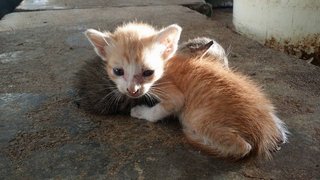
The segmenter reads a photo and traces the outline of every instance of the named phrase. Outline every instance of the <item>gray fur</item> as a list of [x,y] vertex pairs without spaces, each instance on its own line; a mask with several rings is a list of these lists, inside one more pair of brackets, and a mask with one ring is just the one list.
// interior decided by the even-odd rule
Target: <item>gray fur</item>
[[[148,97],[144,96],[138,99],[134,99],[130,98],[125,95],[122,95],[119,101],[114,101],[114,98],[118,95],[109,88],[111,87],[116,87],[113,81],[109,79],[108,75],[105,69],[105,62],[98,57],[88,60],[75,75],[74,83],[74,87],[78,96],[76,101],[80,108],[93,113],[106,115],[111,114],[129,114],[132,107],[143,104],[151,107],[158,103],[157,99],[151,96],[152,100]],[[202,37],[190,40],[187,42],[181,44],[177,52],[189,56],[205,55],[216,56],[220,60],[224,67],[228,68],[228,62],[224,50],[218,43],[211,39]],[[109,95],[107,94],[112,93]]]
[[[109,114],[129,114],[132,107],[140,104],[144,104],[150,106],[154,105],[159,102],[154,98],[151,100],[147,97],[144,96],[138,99],[134,99],[130,98],[125,95],[122,95],[118,102],[113,99],[118,95],[109,88],[115,86],[114,82],[109,78],[107,73],[105,69],[105,62],[98,57],[88,60],[75,75],[74,83],[74,87],[77,94],[77,98],[76,102],[80,108],[93,113],[106,115]],[[112,93],[109,95],[107,94]]]
[[189,56],[202,56],[200,55],[215,56],[222,64],[227,70],[229,68],[228,63],[227,55],[223,47],[215,41],[211,39],[204,37],[199,37],[190,40],[179,45],[179,47],[177,53],[183,54]]

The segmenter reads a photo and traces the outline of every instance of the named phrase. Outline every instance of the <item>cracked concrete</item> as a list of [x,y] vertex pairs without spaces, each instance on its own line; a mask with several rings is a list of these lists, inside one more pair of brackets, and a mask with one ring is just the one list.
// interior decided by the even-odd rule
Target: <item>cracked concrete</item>
[[[182,1],[162,1],[160,6],[156,0],[151,3],[131,4],[115,7],[101,1],[89,1],[96,6],[87,6],[85,1],[62,1],[51,1],[50,6],[61,6],[60,2],[66,2],[66,10],[51,10],[49,6],[45,11],[18,12],[7,15],[0,23],[0,159],[0,179],[39,179],[50,178],[75,179],[82,178],[105,179],[320,179],[320,68],[306,63],[298,59],[265,47],[236,33],[231,26],[232,13],[228,10],[216,10],[211,19],[180,5]],[[230,163],[201,154],[188,145],[183,136],[178,122],[168,119],[154,124],[124,116],[99,116],[87,113],[77,108],[73,100],[72,77],[84,61],[94,57],[94,52],[81,32],[88,28],[96,28],[111,30],[123,22],[135,19],[145,21],[160,27],[175,23],[183,26],[182,41],[199,36],[206,36],[214,38],[226,48],[231,47],[229,65],[250,76],[261,84],[278,109],[279,115],[287,124],[292,134],[289,138],[290,143],[285,145],[275,156],[273,160],[259,163]],[[40,5],[34,9],[43,9]],[[79,6],[67,5],[73,3]]]

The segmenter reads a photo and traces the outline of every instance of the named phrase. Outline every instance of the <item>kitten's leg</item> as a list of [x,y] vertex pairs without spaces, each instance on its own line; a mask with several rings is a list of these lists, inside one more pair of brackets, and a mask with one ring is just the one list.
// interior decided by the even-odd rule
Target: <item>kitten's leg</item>
[[139,119],[143,119],[147,120],[151,122],[155,122],[164,118],[179,111],[181,111],[180,110],[184,103],[184,97],[180,90],[175,87],[175,86],[171,84],[172,85],[167,85],[165,86],[167,94],[158,94],[154,93],[160,98],[160,103],[152,107],[142,106],[137,106],[132,108],[131,111],[131,116]]
[[202,129],[203,132],[198,132],[194,129],[190,129],[185,127],[184,132],[189,142],[200,149],[210,154],[221,157],[231,157],[235,159],[241,158],[247,155],[252,149],[252,147],[247,141],[234,131],[228,128],[218,128],[210,129],[210,132],[206,129]]
[[145,105],[140,106],[136,106],[131,109],[131,116],[139,119],[143,119],[147,120],[151,122],[155,122],[171,114],[170,110],[166,110],[161,103],[158,104],[152,107],[144,106]]

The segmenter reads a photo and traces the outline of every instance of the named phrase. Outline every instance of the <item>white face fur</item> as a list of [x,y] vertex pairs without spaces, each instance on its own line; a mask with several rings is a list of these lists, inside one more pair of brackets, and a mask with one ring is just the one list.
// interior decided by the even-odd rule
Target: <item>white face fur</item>
[[[155,31],[151,34],[147,35],[141,34],[139,30],[139,23],[133,32],[129,30],[127,37],[126,33],[122,33],[120,37],[116,37],[110,33],[102,33],[96,30],[90,29],[85,32],[86,36],[94,47],[97,54],[105,61],[107,65],[106,69],[109,75],[110,79],[114,81],[118,89],[121,93],[133,98],[136,98],[142,96],[148,92],[152,86],[163,74],[165,61],[171,58],[177,49],[178,41],[180,37],[181,29],[178,25],[172,25],[159,31]],[[132,40],[128,36],[132,36],[140,38]],[[121,28],[128,31],[126,25]],[[140,28],[146,28],[145,24],[144,26]]]
[[[112,79],[115,83],[119,91],[123,94],[125,94],[132,98],[136,98],[141,96],[148,92],[151,87],[157,80],[161,78],[163,73],[164,67],[164,62],[161,56],[161,52],[158,51],[158,49],[145,49],[143,52],[143,59],[137,63],[134,59],[130,59],[129,61],[123,60],[125,61],[116,61],[119,63],[114,64],[110,63],[112,71],[110,69],[109,74],[114,77]],[[123,71],[123,75],[117,75],[117,72],[115,72],[115,68],[116,69]],[[134,58],[136,56],[131,56]],[[114,58],[113,56],[109,58]]]

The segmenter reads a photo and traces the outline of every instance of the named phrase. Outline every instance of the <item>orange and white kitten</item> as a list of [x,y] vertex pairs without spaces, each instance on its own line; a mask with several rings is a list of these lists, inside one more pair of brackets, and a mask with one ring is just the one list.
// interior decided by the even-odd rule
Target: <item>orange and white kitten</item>
[[147,24],[130,23],[117,28],[114,33],[106,32],[102,33],[91,29],[87,30],[86,34],[99,56],[106,61],[106,70],[120,92],[134,98],[147,94],[158,97],[161,102],[152,107],[142,106],[137,106],[131,109],[131,116],[155,122],[167,116],[174,114],[178,116],[183,127],[184,132],[188,140],[194,145],[209,153],[217,156],[238,159],[251,155],[271,157],[271,152],[278,149],[278,144],[286,142],[287,131],[283,123],[275,114],[274,107],[257,86],[246,77],[223,67],[219,61],[215,61],[214,56],[201,56],[197,57],[174,54],[177,48],[182,28],[177,25],[171,25],[161,30],[157,30]]

